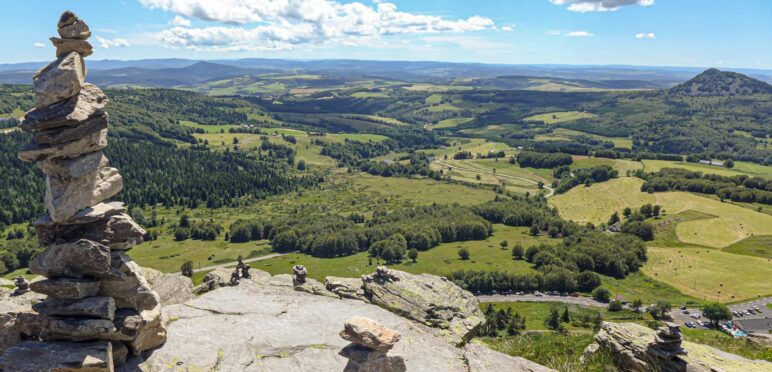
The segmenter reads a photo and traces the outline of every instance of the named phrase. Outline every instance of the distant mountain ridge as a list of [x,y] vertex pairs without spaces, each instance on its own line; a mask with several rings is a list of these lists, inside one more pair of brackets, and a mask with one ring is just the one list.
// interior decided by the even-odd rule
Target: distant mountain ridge
[[729,96],[759,94],[772,94],[772,85],[739,73],[725,71],[721,71],[712,67],[686,82],[669,89],[670,93],[674,94],[694,96]]

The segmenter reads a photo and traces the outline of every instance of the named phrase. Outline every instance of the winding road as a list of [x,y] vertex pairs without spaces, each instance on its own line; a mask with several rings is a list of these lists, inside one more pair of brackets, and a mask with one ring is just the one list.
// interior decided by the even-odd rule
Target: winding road
[[[245,263],[249,263],[274,258],[297,252],[290,252],[288,253],[274,253],[263,256],[247,259],[242,260]],[[193,270],[194,273],[199,272],[205,271],[209,271],[230,266],[236,265],[237,261],[230,262],[198,268]],[[181,274],[179,271],[173,274]]]
[[[434,162],[443,166],[450,168],[457,169],[470,172],[491,175],[497,177],[521,180],[538,186],[539,182],[529,179],[521,177],[508,175],[499,173],[487,172],[483,170],[476,168],[464,166],[451,165],[440,160],[435,160]],[[546,183],[542,186],[549,192],[545,196],[546,199],[554,195],[554,189],[549,186]]]

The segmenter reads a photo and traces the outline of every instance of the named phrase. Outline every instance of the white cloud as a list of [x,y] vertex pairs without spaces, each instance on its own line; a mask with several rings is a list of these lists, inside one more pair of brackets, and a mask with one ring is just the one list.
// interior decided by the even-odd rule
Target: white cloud
[[186,18],[176,15],[170,22],[170,24],[174,26],[189,27],[191,26],[191,21]]
[[624,6],[634,5],[649,6],[654,5],[655,0],[548,0],[552,3],[558,5],[567,5],[567,10],[582,13],[591,12],[600,12],[615,11]]
[[420,34],[459,33],[495,29],[492,19],[476,15],[466,19],[452,20],[436,16],[398,11],[396,4],[380,1],[371,6],[360,2],[344,3],[333,0],[222,0],[218,1],[202,0],[139,0],[145,7],[173,12],[176,16],[221,23],[213,26],[193,28],[180,24],[156,34],[167,46],[224,51],[247,50],[280,50],[291,49],[298,45],[319,45],[330,42],[346,45],[366,43],[382,36],[400,34]]
[[513,31],[515,25],[506,25],[501,28],[502,31],[509,32]]
[[586,31],[571,31],[573,32],[568,32],[564,34],[565,36],[574,37],[587,37],[594,36],[594,34]]
[[44,48],[47,46],[44,43],[36,42],[33,44],[35,48]]
[[561,35],[561,31],[557,30],[551,30],[547,31],[547,34],[551,36],[559,36]]
[[96,40],[101,48],[106,49],[113,47],[129,47],[130,45],[128,41],[124,39],[120,38],[109,39],[99,36],[95,36]]
[[635,36],[635,38],[640,39],[655,39],[656,37],[656,35],[655,34],[650,32],[651,33],[637,33]]

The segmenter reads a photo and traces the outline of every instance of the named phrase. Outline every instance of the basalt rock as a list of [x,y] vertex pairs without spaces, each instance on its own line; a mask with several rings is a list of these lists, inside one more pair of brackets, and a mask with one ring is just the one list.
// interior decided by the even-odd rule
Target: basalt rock
[[16,345],[7,350],[0,358],[0,371],[36,372],[41,371],[71,372],[75,371],[92,372],[113,372],[112,359],[112,348],[110,342],[104,341],[78,343],[66,342],[38,342],[28,341]]
[[108,128],[108,116],[105,114],[92,117],[82,124],[77,126],[66,126],[45,130],[37,131],[33,138],[33,142],[38,144],[49,145],[74,141],[80,138],[87,137],[95,133]]
[[55,222],[65,221],[83,209],[99,203],[114,196],[123,189],[123,179],[116,168],[103,168],[70,182],[51,177],[46,177],[46,190],[45,201],[50,217]]
[[81,239],[76,242],[52,245],[35,257],[30,263],[29,269],[34,273],[48,277],[81,279],[87,277],[122,279],[124,275],[118,271],[114,273],[110,265],[111,259],[109,247],[85,239]]
[[483,323],[485,319],[479,307],[479,300],[469,292],[464,290],[445,278],[427,274],[415,275],[383,267],[379,267],[375,274],[363,278],[363,288],[366,296],[371,302],[402,316],[441,330],[445,335],[458,344],[463,344],[470,338]]
[[107,145],[107,129],[104,129],[87,136],[73,141],[49,145],[41,145],[33,143],[29,144],[19,152],[18,156],[21,160],[30,162],[33,161],[42,161],[53,158],[74,158],[84,154],[104,149]]
[[60,279],[47,279],[31,283],[30,288],[35,292],[50,296],[50,297],[68,299],[78,299],[92,296],[96,296],[100,288],[100,282],[88,279],[72,279],[62,278]]
[[81,56],[76,53],[69,53],[46,66],[37,72],[33,77],[33,89],[35,93],[38,108],[42,108],[60,101],[76,96],[83,86],[85,77],[83,62]]
[[45,245],[72,241],[78,239],[88,239],[97,242],[106,246],[113,250],[127,250],[136,245],[141,243],[146,232],[132,219],[128,215],[121,213],[89,223],[79,224],[36,223],[36,233],[41,244]]
[[64,126],[78,125],[93,116],[102,114],[102,110],[108,102],[106,95],[97,87],[91,84],[85,83],[78,95],[63,101],[41,108],[36,108],[27,112],[20,125],[23,130],[41,130]]
[[63,316],[80,316],[113,320],[115,315],[115,303],[113,299],[109,297],[86,297],[86,298],[75,300],[50,298],[44,301],[32,305],[32,309],[42,315]]

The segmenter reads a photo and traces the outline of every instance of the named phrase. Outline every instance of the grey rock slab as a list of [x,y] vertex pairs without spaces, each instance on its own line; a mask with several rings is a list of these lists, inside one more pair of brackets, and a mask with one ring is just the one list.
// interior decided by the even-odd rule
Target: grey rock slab
[[123,366],[126,362],[128,355],[128,349],[126,345],[122,342],[118,341],[112,341],[112,352],[113,356],[112,359],[114,367],[118,367]]
[[327,290],[336,294],[342,298],[356,299],[368,302],[367,301],[364,291],[362,287],[363,282],[362,282],[361,278],[348,278],[327,276],[325,279],[325,286]]
[[92,134],[108,128],[108,114],[92,116],[91,118],[79,125],[59,127],[51,129],[37,131],[33,138],[33,142],[38,144],[47,145],[69,142],[92,135]]
[[50,296],[56,298],[75,299],[93,296],[96,296],[100,288],[100,281],[81,279],[69,279],[63,278],[61,279],[47,279],[31,283],[30,287],[32,291]]
[[363,278],[363,286],[366,296],[371,302],[395,313],[417,321],[429,326],[440,329],[449,339],[458,344],[462,344],[471,337],[484,322],[484,316],[479,307],[479,302],[475,296],[445,278],[427,274],[416,275],[390,269],[379,267],[374,275]]
[[85,77],[82,57],[76,53],[70,53],[52,62],[35,73],[33,77],[33,89],[35,93],[37,107],[42,108],[77,95],[83,86]]
[[34,273],[50,278],[66,278],[81,279],[87,277],[103,278],[122,277],[121,273],[113,273],[111,266],[111,255],[108,247],[86,239],[81,239],[76,242],[52,245],[36,256],[30,262],[29,269]]
[[21,122],[20,127],[25,130],[40,130],[49,129],[61,126],[76,125],[86,121],[88,118],[101,113],[108,101],[107,97],[99,88],[92,84],[85,83],[77,96],[64,100],[43,108],[36,108],[27,112]]
[[75,158],[84,154],[104,149],[107,145],[107,129],[103,129],[88,136],[73,141],[50,145],[42,145],[31,143],[24,147],[18,154],[19,159],[29,162],[38,161],[42,161],[51,158]]
[[41,245],[46,245],[64,242],[74,241],[80,238],[91,240],[107,246],[112,250],[126,250],[142,242],[146,231],[140,227],[127,214],[121,213],[89,223],[77,224],[57,224],[53,223],[43,224],[36,224],[36,234]]
[[82,20],[75,15],[75,19],[72,23],[60,26],[57,31],[61,38],[66,39],[79,39],[84,40],[90,37],[91,33],[89,28],[87,24]]
[[468,371],[461,351],[441,337],[435,336],[429,328],[398,316],[384,309],[358,301],[337,299],[294,291],[290,285],[244,285],[244,280],[240,286],[218,288],[184,304],[166,306],[163,311],[167,324],[168,339],[164,345],[154,351],[142,366],[148,371],[162,371],[173,361],[183,368],[209,370],[217,365],[220,370],[237,371],[343,371],[349,360],[338,353],[349,344],[338,335],[345,321],[354,316],[365,316],[401,333],[402,337],[388,355],[403,357],[408,371]]
[[41,372],[45,371],[66,372],[112,372],[112,348],[110,342],[104,341],[79,343],[69,342],[45,342],[27,341],[16,345],[7,350],[0,358],[0,371],[27,372]]
[[70,53],[76,53],[84,57],[90,56],[93,52],[93,47],[88,41],[79,39],[69,39],[52,37],[49,39],[56,50],[56,54],[57,58],[61,57]]
[[464,356],[468,363],[469,367],[469,372],[490,372],[511,371],[534,372],[549,372],[554,370],[520,357],[514,357],[492,350],[485,346],[473,342],[466,345],[464,349]]
[[[61,180],[72,180],[80,178],[97,171],[98,170],[109,166],[109,161],[102,151],[96,151],[69,159],[47,159],[36,164],[48,176]],[[89,120],[102,117],[98,116]],[[38,134],[45,131],[39,131]]]
[[77,317],[69,317],[61,318],[49,317],[42,327],[40,337],[45,340],[54,341],[59,341],[63,340],[70,341],[82,341],[104,337],[107,335],[115,332],[115,326],[112,321],[104,319],[93,319]]
[[[161,303],[164,305],[168,305],[184,303],[195,298],[193,291],[194,286],[191,279],[182,275],[174,274],[166,274],[156,277],[151,283],[151,288],[159,295]],[[144,270],[147,276],[147,271],[143,267],[143,272]]]
[[154,292],[143,275],[141,267],[135,262],[125,253],[121,251],[116,251],[111,253],[112,257],[111,264],[112,268],[121,272],[127,277],[123,280],[108,280],[102,281],[99,295],[113,297],[116,302],[116,307],[120,309],[127,308],[132,308],[141,311],[154,309],[159,305],[160,301],[158,294]]
[[51,177],[46,177],[46,192],[44,200],[51,219],[55,222],[66,221],[85,208],[95,205],[118,194],[123,188],[123,181],[122,177],[117,169],[108,167],[100,169],[77,179],[64,181]]
[[[67,220],[58,223],[63,225],[70,224],[85,224],[93,222],[118,214],[126,212],[126,208],[122,202],[105,202],[83,209]],[[44,215],[35,222],[36,229],[39,227],[47,228],[54,223],[49,215]]]
[[74,300],[70,299],[61,299],[51,298],[41,302],[32,305],[32,309],[43,315],[66,316],[77,316],[90,317],[113,320],[115,315],[115,303],[113,299],[109,297],[88,297],[86,298]]

